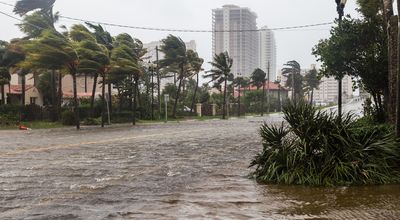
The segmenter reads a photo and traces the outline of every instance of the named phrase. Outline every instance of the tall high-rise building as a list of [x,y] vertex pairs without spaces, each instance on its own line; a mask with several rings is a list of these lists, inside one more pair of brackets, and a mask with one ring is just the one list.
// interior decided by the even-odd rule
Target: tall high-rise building
[[250,76],[254,69],[259,67],[259,35],[257,31],[257,21],[256,23],[257,15],[248,8],[243,8],[233,5],[225,5],[221,8],[215,9],[212,11],[213,21],[213,54],[218,54],[227,51],[234,62],[232,69],[232,73],[236,75],[240,74],[243,76]]
[[259,53],[260,51],[259,58],[259,68],[263,70],[266,73],[268,73],[268,67],[270,74],[269,81],[275,81],[277,78],[277,53],[275,37],[274,32],[266,27],[266,26],[261,28],[259,32]]

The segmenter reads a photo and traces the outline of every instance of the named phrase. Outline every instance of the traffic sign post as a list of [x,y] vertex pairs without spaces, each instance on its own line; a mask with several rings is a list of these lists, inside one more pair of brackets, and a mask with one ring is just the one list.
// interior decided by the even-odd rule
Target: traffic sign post
[[165,123],[167,123],[168,117],[168,109],[169,95],[167,94],[164,95],[165,109]]

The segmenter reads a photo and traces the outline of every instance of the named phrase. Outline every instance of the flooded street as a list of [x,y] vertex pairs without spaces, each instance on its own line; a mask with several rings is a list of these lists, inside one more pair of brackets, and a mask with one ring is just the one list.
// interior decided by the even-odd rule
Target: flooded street
[[[15,131],[0,131],[0,219],[400,219],[400,186],[316,188],[296,186],[272,186],[260,185],[247,177],[252,170],[247,167],[256,153],[260,151],[261,147],[258,129],[262,121],[261,117],[223,121],[188,122],[154,125],[142,125],[135,127],[118,127],[103,129],[89,128],[79,131],[68,129],[43,130],[23,132]],[[280,118],[273,117],[268,119],[276,122]]]

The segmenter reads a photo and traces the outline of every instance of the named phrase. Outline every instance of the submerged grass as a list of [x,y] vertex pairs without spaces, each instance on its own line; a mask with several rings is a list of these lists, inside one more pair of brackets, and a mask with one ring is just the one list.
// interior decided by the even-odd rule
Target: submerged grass
[[259,181],[269,183],[306,185],[325,186],[385,184],[400,182],[400,145],[391,128],[385,125],[368,125],[364,122],[360,123],[355,120],[353,116],[349,114],[339,117],[332,113],[327,113],[317,109],[305,103],[297,103],[286,106],[283,111],[285,122],[278,126],[264,124],[261,128],[260,133],[263,140],[263,151],[257,155],[251,165],[257,167],[254,176]]

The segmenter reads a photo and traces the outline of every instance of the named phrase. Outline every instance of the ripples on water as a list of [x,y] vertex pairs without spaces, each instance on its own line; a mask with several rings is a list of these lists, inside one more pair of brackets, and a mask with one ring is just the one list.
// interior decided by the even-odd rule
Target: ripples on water
[[[77,148],[32,153],[0,158],[0,219],[347,219],[400,219],[400,186],[343,187],[337,188],[315,188],[296,186],[259,185],[247,177],[251,170],[247,168],[251,160],[261,147],[257,131],[260,123],[237,121],[171,125],[174,131],[187,132],[183,135],[163,135],[159,138],[141,138],[112,143],[90,145]],[[103,137],[114,138],[137,135],[160,134],[164,131],[163,127],[150,126],[136,130],[119,130],[103,133],[94,132],[76,133],[72,141],[98,140]],[[18,141],[28,143],[41,137],[40,133],[31,135],[32,139]],[[48,139],[63,137],[62,133],[51,133],[46,135]],[[10,139],[8,151],[13,149]]]

